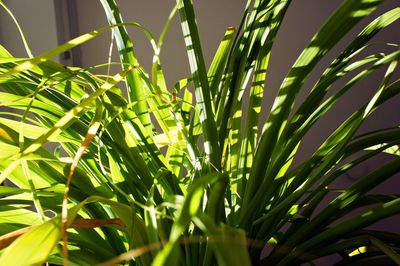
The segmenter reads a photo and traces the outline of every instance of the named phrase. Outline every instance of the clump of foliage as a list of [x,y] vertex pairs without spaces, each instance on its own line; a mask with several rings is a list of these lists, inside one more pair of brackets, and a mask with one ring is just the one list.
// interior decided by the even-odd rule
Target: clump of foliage
[[[287,74],[270,109],[262,104],[268,65],[275,38],[291,0],[249,0],[238,28],[228,28],[208,71],[205,67],[192,0],[178,0],[158,41],[142,26],[136,23],[124,23],[114,0],[101,0],[110,25],[76,38],[52,50],[35,57],[15,58],[0,45],[0,103],[10,111],[2,111],[0,121],[0,181],[9,180],[14,186],[0,186],[0,265],[39,265],[43,263],[81,265],[109,265],[126,263],[133,265],[292,265],[339,253],[345,263],[374,263],[377,259],[399,262],[399,234],[367,230],[368,225],[400,213],[399,195],[373,195],[368,192],[400,171],[399,145],[400,131],[398,127],[381,129],[360,135],[357,130],[375,110],[400,92],[400,81],[392,78],[400,57],[398,46],[394,45],[390,53],[368,53],[368,41],[400,17],[400,8],[396,8],[374,18],[340,53],[325,70],[298,108],[293,108],[299,93],[316,66],[359,21],[369,16],[384,1],[380,0],[345,0],[314,36]],[[356,85],[382,67],[387,70],[373,97],[344,120],[309,158],[297,165],[291,165],[303,138],[326,113]],[[90,68],[67,67],[50,60],[55,56],[111,30],[114,36],[121,60],[122,71],[113,75],[99,73],[104,65]],[[179,12],[192,76],[179,81],[174,88],[167,88],[159,56],[165,35],[175,12]],[[393,153],[394,159],[367,174],[351,186],[337,192],[329,188],[330,184],[351,169],[382,152]],[[154,49],[153,68],[148,72],[139,63],[125,27],[139,27],[146,34]],[[332,86],[346,77],[339,89],[331,92]],[[261,258],[261,251],[267,244],[271,251]],[[328,197],[334,198],[327,205],[319,204]],[[351,251],[375,247],[357,254]],[[47,143],[57,144],[53,153]],[[122,90],[121,81],[126,83],[126,94]],[[260,113],[268,114],[265,120],[260,119]],[[362,214],[352,215],[358,209]]]

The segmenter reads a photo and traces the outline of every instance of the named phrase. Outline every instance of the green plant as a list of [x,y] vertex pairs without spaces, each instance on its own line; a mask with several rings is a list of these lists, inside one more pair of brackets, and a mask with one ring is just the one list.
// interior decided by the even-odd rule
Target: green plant
[[[111,25],[81,36],[37,57],[15,58],[0,45],[0,103],[14,111],[0,113],[1,182],[8,178],[15,186],[0,186],[0,244],[1,250],[0,265],[39,265],[47,261],[54,264],[86,265],[128,263],[132,265],[277,265],[298,264],[331,254],[342,254],[344,263],[373,263],[382,256],[399,264],[399,234],[368,230],[367,226],[383,219],[400,213],[400,200],[397,195],[375,195],[368,192],[400,170],[399,152],[400,132],[398,127],[383,129],[360,135],[358,130],[367,117],[380,106],[400,92],[400,80],[391,81],[400,53],[397,46],[392,47],[393,52],[368,54],[368,40],[400,17],[400,8],[393,9],[372,20],[337,57],[324,72],[297,109],[293,106],[304,83],[319,61],[362,19],[369,16],[383,0],[346,0],[332,15],[303,51],[283,82],[271,110],[265,110],[262,101],[269,59],[276,34],[291,0],[248,0],[243,18],[237,29],[228,28],[209,69],[205,66],[191,0],[178,1],[158,41],[142,26],[136,23],[123,23],[115,0],[100,0]],[[353,87],[381,67],[388,69],[373,97],[344,121],[308,159],[296,166],[292,166],[293,158],[306,133]],[[121,58],[122,71],[114,75],[92,73],[108,67],[113,63],[89,68],[67,67],[51,61],[53,57],[112,29]],[[159,57],[159,53],[170,22],[178,10],[180,16],[192,73],[191,77],[178,82],[174,88],[167,88]],[[337,191],[329,188],[330,184],[347,171],[382,152],[394,154],[394,159],[383,166],[374,170],[350,187]],[[142,28],[155,50],[152,69],[149,73],[139,65],[130,39],[124,27]],[[365,246],[373,246],[381,253],[367,251],[350,257],[349,252]],[[261,250],[267,244],[274,249],[264,258],[260,259]],[[331,92],[332,85],[346,78],[346,82],[338,90]],[[124,81],[127,89],[126,97],[118,84]],[[261,111],[269,114],[265,121],[259,121]],[[335,198],[328,204],[319,204],[326,197]],[[57,143],[52,153],[46,143]],[[358,210],[363,210],[361,215],[353,214]]]

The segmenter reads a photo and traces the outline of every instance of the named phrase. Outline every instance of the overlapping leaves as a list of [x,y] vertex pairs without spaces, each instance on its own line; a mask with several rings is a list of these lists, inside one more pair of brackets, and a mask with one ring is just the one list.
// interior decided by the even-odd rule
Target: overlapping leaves
[[[0,181],[9,180],[17,187],[0,187],[1,263],[17,265],[29,264],[38,265],[46,261],[56,264],[89,265],[103,263],[107,265],[133,260],[138,265],[248,265],[252,264],[279,265],[297,264],[331,254],[350,254],[355,249],[369,245],[375,246],[387,260],[398,261],[399,236],[393,233],[366,231],[368,225],[400,212],[398,195],[372,195],[370,191],[400,171],[399,153],[400,137],[398,126],[359,135],[358,130],[366,119],[378,108],[400,92],[400,81],[395,79],[395,71],[400,57],[397,45],[389,52],[368,54],[368,43],[376,34],[399,19],[400,9],[396,8],[374,18],[327,68],[298,108],[294,109],[298,94],[317,65],[357,23],[370,15],[384,1],[378,0],[347,0],[342,4],[315,35],[288,73],[279,90],[272,109],[261,105],[268,76],[269,57],[274,50],[273,43],[291,1],[247,1],[243,19],[237,29],[228,28],[208,71],[205,65],[195,17],[195,3],[190,0],[178,0],[158,41],[140,24],[123,22],[118,6],[114,0],[101,0],[110,25],[79,37],[39,56],[26,59],[16,59],[0,46],[0,104],[10,109],[1,113],[0,124],[1,172]],[[342,123],[309,158],[295,167],[292,163],[306,133],[359,83],[370,75],[378,75],[382,82],[372,97]],[[92,73],[91,68],[66,67],[49,60],[54,56],[105,33],[113,32],[120,53],[122,69],[120,73],[100,75]],[[170,23],[179,10],[192,76],[183,79],[173,88],[167,88],[159,55]],[[345,172],[383,152],[393,154],[395,159],[376,169],[338,194],[328,187]],[[149,73],[139,65],[132,42],[126,30],[128,26],[140,27],[154,48],[153,66]],[[61,217],[62,202],[67,187],[69,212]],[[261,249],[267,244],[273,246],[272,251],[260,260]],[[367,253],[346,257],[344,261],[365,260]],[[332,91],[336,81],[347,80],[339,89]],[[127,82],[127,98],[121,90],[121,81]],[[335,198],[325,206],[320,203],[329,196]],[[386,75],[380,78],[377,71],[386,67]],[[67,246],[59,240],[68,233]],[[268,115],[266,121],[260,121],[262,111]],[[352,215],[359,209],[364,210],[360,216]],[[96,66],[97,73],[105,66]],[[64,244],[64,251],[55,247]],[[34,238],[37,245],[29,245]],[[63,223],[69,227],[65,233]],[[71,182],[66,188],[68,176]]]

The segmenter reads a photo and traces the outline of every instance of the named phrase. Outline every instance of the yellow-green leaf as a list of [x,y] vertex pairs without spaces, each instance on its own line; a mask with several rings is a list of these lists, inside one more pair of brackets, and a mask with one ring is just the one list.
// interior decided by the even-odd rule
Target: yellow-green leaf
[[10,246],[5,251],[0,258],[0,265],[11,265],[16,266],[21,265],[40,265],[45,262],[47,258],[59,240],[61,231],[60,223],[58,219],[54,219],[46,222],[35,228],[19,238]]

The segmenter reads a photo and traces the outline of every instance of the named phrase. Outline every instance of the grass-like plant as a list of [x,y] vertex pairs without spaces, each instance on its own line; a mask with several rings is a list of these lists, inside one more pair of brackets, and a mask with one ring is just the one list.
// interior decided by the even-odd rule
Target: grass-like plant
[[[400,212],[399,195],[376,195],[369,192],[400,170],[400,129],[396,127],[381,129],[365,134],[358,133],[360,126],[379,107],[400,92],[400,82],[392,77],[400,57],[398,46],[393,44],[389,53],[369,53],[368,43],[375,35],[400,18],[400,7],[369,19],[382,0],[346,0],[330,17],[299,56],[282,83],[271,108],[262,105],[269,60],[276,36],[291,0],[249,0],[243,13],[243,19],[237,28],[228,28],[208,70],[204,63],[192,0],[178,0],[158,40],[138,23],[124,23],[114,0],[101,0],[110,25],[76,38],[34,58],[27,47],[29,58],[15,58],[0,45],[0,103],[4,108],[0,120],[0,183],[7,179],[15,186],[0,186],[0,265],[39,265],[43,263],[79,265],[111,265],[118,264],[141,265],[295,265],[333,254],[340,254],[343,264],[366,265],[384,261],[400,264],[400,234],[368,230],[369,225]],[[371,75],[382,80],[374,95],[341,123],[309,158],[297,165],[291,165],[303,138],[332,107],[360,82]],[[120,56],[122,72],[111,75],[107,72],[112,63],[86,68],[59,65],[50,58],[112,30]],[[174,88],[167,88],[159,55],[169,24],[178,11],[191,69],[191,77],[180,80]],[[371,22],[348,44],[324,71],[302,102],[294,109],[299,91],[308,89],[303,85],[317,65],[356,24],[366,17]],[[393,159],[377,169],[372,170],[351,186],[336,190],[330,188],[331,183],[351,169],[382,152],[393,153]],[[145,33],[154,49],[153,68],[148,72],[139,63],[125,27],[139,27]],[[375,71],[386,68],[383,78]],[[269,250],[261,256],[261,250],[267,246]],[[329,198],[334,198],[326,204],[320,203]],[[266,120],[260,118],[261,113],[266,114]]]

